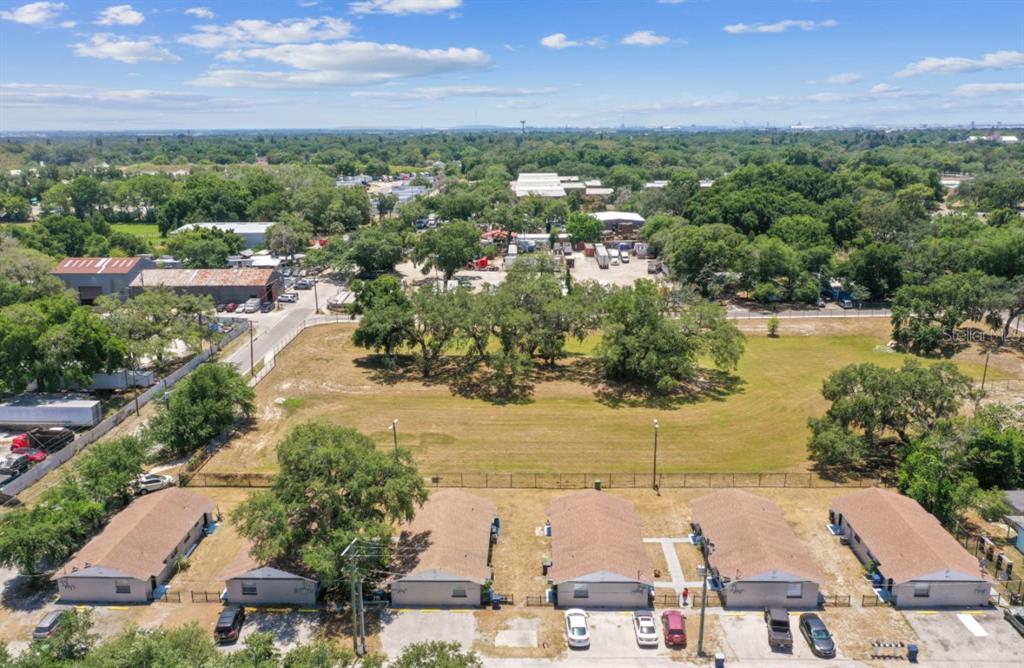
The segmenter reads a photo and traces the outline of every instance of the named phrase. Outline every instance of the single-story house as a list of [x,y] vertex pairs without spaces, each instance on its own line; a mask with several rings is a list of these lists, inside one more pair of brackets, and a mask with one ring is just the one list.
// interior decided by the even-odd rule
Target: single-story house
[[154,598],[154,591],[174,574],[177,558],[187,555],[203,536],[205,528],[214,520],[214,502],[206,496],[181,488],[175,487],[146,495],[135,500],[126,508],[112,518],[105,528],[76,553],[51,579],[57,581],[60,599],[65,602],[101,602],[144,603]]
[[194,229],[216,229],[226,232],[234,232],[242,237],[247,248],[254,248],[266,245],[266,236],[268,229],[276,223],[273,222],[203,222],[187,224],[171,232],[175,234]]
[[482,605],[484,589],[494,580],[491,562],[492,528],[497,520],[497,508],[493,501],[458,489],[444,489],[431,492],[430,497],[417,512],[413,520],[403,525],[395,551],[396,560],[392,568],[396,575],[390,584],[392,605],[396,607],[430,606],[435,607],[474,607]]
[[816,608],[823,574],[803,548],[778,506],[767,498],[738,489],[727,489],[697,498],[692,503],[694,523],[699,525],[703,538],[715,546],[708,562],[716,570],[722,585],[721,595],[726,608],[744,608],[782,607],[787,608]]
[[619,226],[624,223],[630,225],[634,229],[638,229],[644,225],[645,219],[640,214],[632,212],[612,211],[604,211],[589,214],[594,218],[602,222],[604,226],[605,230],[618,230]]
[[144,269],[154,268],[156,264],[150,257],[142,256],[133,257],[66,257],[50,273],[57,277],[76,293],[81,304],[90,305],[101,295],[118,295],[123,299],[127,297],[129,285]]
[[642,608],[648,606],[653,588],[653,565],[643,544],[640,518],[630,501],[605,492],[586,490],[553,500],[547,509],[551,530],[551,564],[548,575],[556,590],[555,601],[558,606],[592,608]]
[[317,581],[262,563],[250,554],[251,544],[246,544],[221,575],[225,581],[224,599],[226,603],[250,606],[290,605],[295,606],[315,606],[317,598],[318,586]]
[[204,269],[146,269],[130,284],[130,294],[134,296],[149,288],[165,287],[179,293],[211,296],[215,303],[242,303],[251,298],[258,298],[264,302],[274,301],[282,290],[282,277],[275,268],[238,267],[234,268]]
[[882,586],[894,606],[900,608],[986,606],[991,589],[990,578],[977,559],[943,528],[937,519],[925,510],[914,500],[891,490],[871,488],[837,498],[830,506],[829,521],[843,532],[854,552],[863,563],[873,562],[882,576]]

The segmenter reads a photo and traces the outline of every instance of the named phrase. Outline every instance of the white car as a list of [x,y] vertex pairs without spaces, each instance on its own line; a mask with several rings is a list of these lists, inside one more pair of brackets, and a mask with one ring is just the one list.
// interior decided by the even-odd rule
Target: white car
[[633,622],[637,643],[641,647],[657,647],[659,642],[657,627],[654,617],[649,611],[635,611],[633,617]]
[[297,302],[298,298],[297,294],[293,292],[285,292],[278,297],[278,302],[292,303]]
[[135,493],[138,495],[144,495],[150,492],[156,491],[171,487],[176,484],[175,478],[171,476],[154,474],[144,474],[138,477],[134,484]]
[[583,609],[568,609],[565,614],[565,621],[568,647],[573,648],[588,648],[590,644],[590,638],[588,624],[588,615]]

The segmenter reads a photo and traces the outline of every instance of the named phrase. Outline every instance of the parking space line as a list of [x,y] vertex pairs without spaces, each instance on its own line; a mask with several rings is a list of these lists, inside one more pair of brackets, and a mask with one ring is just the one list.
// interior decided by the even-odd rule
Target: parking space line
[[914,614],[921,616],[933,616],[939,614],[935,611],[915,611]]
[[110,610],[116,610],[120,611],[124,610],[128,610],[131,609],[127,606],[108,606],[107,609]]
[[962,614],[957,614],[957,617],[966,628],[976,637],[985,637],[989,635],[973,616]]

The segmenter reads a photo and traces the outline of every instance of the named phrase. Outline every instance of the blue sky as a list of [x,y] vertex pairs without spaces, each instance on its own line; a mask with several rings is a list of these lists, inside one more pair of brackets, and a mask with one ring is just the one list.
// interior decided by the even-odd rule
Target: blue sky
[[847,2],[831,1],[753,2],[645,0],[594,1],[578,0],[406,0],[178,2],[0,2],[0,131],[55,129],[442,127],[469,125],[598,126],[771,125],[1024,123],[1024,2]]

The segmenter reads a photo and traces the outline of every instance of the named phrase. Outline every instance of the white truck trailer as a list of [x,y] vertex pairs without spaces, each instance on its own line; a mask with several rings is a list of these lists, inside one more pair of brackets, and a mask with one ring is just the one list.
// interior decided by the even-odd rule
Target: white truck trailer
[[607,269],[610,265],[610,256],[607,249],[604,244],[596,244],[594,255],[600,269]]
[[0,425],[14,427],[46,426],[91,427],[99,423],[103,416],[101,402],[86,397],[71,395],[55,395],[35,393],[25,393],[0,402]]

